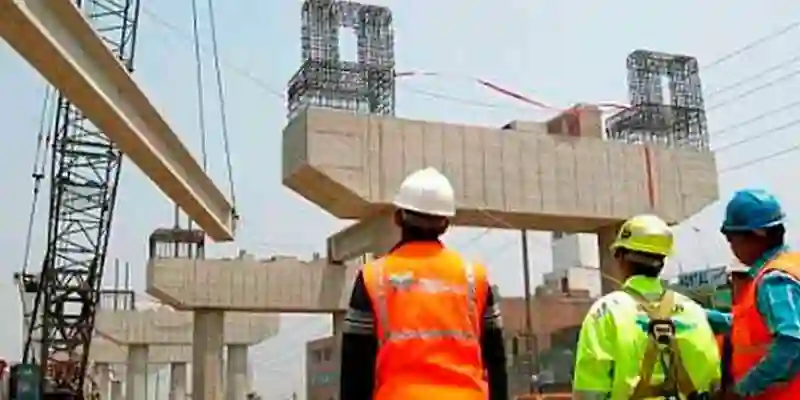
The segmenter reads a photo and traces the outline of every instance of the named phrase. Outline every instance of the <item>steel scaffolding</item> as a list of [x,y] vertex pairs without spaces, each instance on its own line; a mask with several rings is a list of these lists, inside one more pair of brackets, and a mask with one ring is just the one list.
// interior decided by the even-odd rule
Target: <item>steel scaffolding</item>
[[629,55],[627,59],[629,100],[632,106],[608,118],[606,122],[608,139],[623,141],[629,143],[657,143],[672,147],[693,147],[700,150],[709,150],[709,138],[698,64],[695,58],[682,55],[674,55],[644,50],[636,50]]
[[[340,109],[361,113],[395,115],[395,76],[394,43],[391,12],[389,8],[346,1],[320,0],[305,0],[302,7],[302,27],[301,31],[302,65],[289,82],[287,92],[289,119],[308,106]],[[349,29],[355,32],[357,40],[357,61],[342,60],[339,47],[341,29]]]

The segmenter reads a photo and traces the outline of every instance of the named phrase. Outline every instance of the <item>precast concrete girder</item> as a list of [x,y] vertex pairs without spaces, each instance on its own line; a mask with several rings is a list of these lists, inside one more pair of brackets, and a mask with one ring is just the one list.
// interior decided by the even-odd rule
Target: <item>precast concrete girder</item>
[[400,230],[394,223],[393,214],[389,209],[380,213],[359,221],[334,234],[327,239],[327,245],[328,259],[336,263],[349,261],[366,253],[370,253],[379,256],[389,251],[400,239]]
[[355,276],[361,266],[354,263],[333,264],[324,259],[304,261],[291,257],[276,257],[266,260],[244,259],[202,259],[156,258],[150,260],[147,267],[147,293],[164,303],[178,309],[214,309],[227,311],[277,313],[285,312],[298,313],[328,313],[345,311],[350,296]]
[[173,201],[215,241],[230,241],[234,238],[235,220],[233,208],[222,192],[202,169],[172,129],[132,78],[130,74],[104,43],[71,0],[0,0],[0,36],[55,87],[63,93],[99,128]]

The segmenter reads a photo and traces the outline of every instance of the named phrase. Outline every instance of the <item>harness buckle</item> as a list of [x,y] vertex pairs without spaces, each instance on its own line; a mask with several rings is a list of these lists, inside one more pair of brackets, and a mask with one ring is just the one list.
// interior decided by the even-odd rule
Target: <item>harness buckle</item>
[[648,325],[648,332],[655,340],[659,345],[669,345],[672,341],[674,339],[676,330],[674,322],[670,319],[651,319]]

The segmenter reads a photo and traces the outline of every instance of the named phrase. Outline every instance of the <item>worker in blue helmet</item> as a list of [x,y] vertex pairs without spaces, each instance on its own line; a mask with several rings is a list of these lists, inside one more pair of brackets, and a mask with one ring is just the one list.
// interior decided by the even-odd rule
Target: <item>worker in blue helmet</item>
[[726,206],[724,221],[720,232],[725,236],[734,255],[745,267],[746,279],[736,297],[731,315],[709,310],[708,316],[712,326],[718,333],[730,333],[732,352],[730,360],[733,383],[731,397],[749,399],[794,399],[800,396],[800,302],[800,252],[790,251],[785,244],[785,214],[779,201],[768,191],[757,189],[749,189],[736,192]]

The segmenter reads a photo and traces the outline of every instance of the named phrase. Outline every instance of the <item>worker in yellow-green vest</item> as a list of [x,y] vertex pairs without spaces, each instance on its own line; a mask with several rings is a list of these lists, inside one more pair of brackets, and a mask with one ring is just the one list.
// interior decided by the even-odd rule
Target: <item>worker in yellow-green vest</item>
[[716,341],[703,308],[689,298],[664,288],[659,276],[673,247],[672,229],[659,217],[652,215],[641,215],[632,218],[624,223],[610,249],[620,273],[625,279],[621,289],[603,296],[592,306],[583,323],[579,337],[573,388],[575,399],[707,399],[716,392],[720,378],[720,357]]

